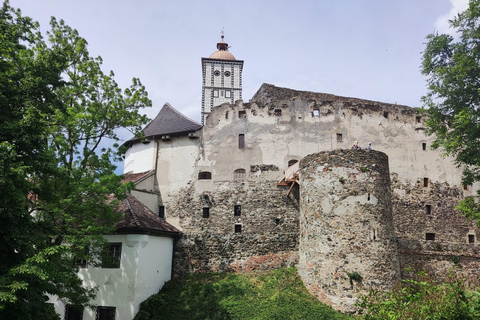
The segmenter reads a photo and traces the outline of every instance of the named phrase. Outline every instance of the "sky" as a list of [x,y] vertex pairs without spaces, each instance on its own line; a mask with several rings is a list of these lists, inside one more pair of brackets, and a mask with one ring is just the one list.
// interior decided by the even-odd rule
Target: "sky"
[[223,29],[226,42],[231,46],[229,50],[238,60],[244,60],[242,79],[244,101],[248,102],[263,83],[300,90],[312,91],[418,107],[422,106],[421,98],[427,91],[425,78],[420,72],[422,53],[425,48],[426,36],[432,32],[450,33],[448,20],[467,7],[467,0],[280,0],[244,0],[240,1],[190,0],[10,0],[11,5],[40,23],[42,32],[49,30],[50,16],[62,19],[88,41],[90,55],[103,57],[103,72],[114,71],[117,83],[123,88],[128,87],[133,77],[138,77],[145,86],[153,103],[153,108],[144,111],[150,118],[154,117],[166,102],[193,120],[200,121],[202,78],[201,57],[208,57],[215,51]]

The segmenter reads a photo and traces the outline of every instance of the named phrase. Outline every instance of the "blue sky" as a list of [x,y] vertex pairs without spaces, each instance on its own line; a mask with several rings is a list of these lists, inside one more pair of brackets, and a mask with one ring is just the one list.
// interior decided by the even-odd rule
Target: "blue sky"
[[42,32],[49,30],[50,15],[63,20],[88,41],[91,55],[103,57],[105,71],[113,70],[120,87],[129,87],[132,77],[138,77],[146,87],[154,107],[144,112],[152,119],[166,102],[192,119],[200,121],[202,72],[201,57],[207,57],[215,51],[223,27],[226,41],[231,46],[230,51],[238,60],[244,60],[243,83],[243,100],[248,101],[263,83],[270,83],[278,86],[407,105],[414,107],[421,106],[420,97],[426,93],[425,78],[420,74],[421,53],[424,49],[426,35],[435,31],[446,32],[449,18],[466,7],[467,0],[299,0],[295,1],[273,0],[240,1],[192,0],[142,0],[10,0],[10,4],[40,23]]

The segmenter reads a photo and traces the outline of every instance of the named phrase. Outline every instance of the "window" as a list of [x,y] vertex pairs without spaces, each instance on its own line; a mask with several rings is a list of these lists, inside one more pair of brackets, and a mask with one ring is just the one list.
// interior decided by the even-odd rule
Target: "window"
[[76,251],[77,253],[74,258],[74,265],[79,267],[82,268],[86,268],[87,266],[87,260],[85,259],[89,252],[89,248],[87,247],[83,248],[83,254],[81,248],[78,248],[74,247],[74,252]]
[[115,320],[116,307],[97,307],[96,316],[96,320]]
[[245,135],[243,134],[239,134],[238,139],[238,147],[240,148],[244,148],[245,140]]
[[421,123],[421,118],[423,117],[419,116],[416,116],[416,123]]
[[234,216],[241,216],[241,205],[235,205],[234,208]]
[[83,318],[83,307],[79,306],[68,305],[65,307],[65,311],[64,320],[82,320]]
[[219,70],[215,70],[214,73],[215,76],[220,76],[220,74],[221,74]]
[[289,160],[288,163],[288,167],[289,167],[293,165],[299,161],[295,159],[291,159],[293,160]]
[[159,206],[159,217],[161,218],[165,218],[165,206]]
[[426,214],[429,215],[431,214],[431,205],[426,205],[425,208]]
[[435,239],[435,233],[426,233],[426,240],[429,241],[434,241]]
[[422,143],[422,150],[426,150],[426,143]]
[[343,137],[342,134],[338,133],[337,132],[336,137],[337,142],[342,142],[343,141]]
[[207,207],[204,207],[203,210],[203,218],[209,218],[209,209],[211,208]]
[[199,171],[198,178],[200,180],[208,180],[212,179],[212,175],[211,172],[201,171],[200,173]]
[[225,91],[225,96],[226,98],[230,98],[231,96],[231,92],[229,91]]
[[218,98],[219,96],[219,91],[218,90],[214,90],[213,94],[214,98]]
[[371,197],[369,192],[367,195],[367,201],[371,201],[370,200]]
[[468,235],[468,243],[472,244],[475,243],[475,235]]
[[246,111],[244,110],[240,110],[238,113],[238,117],[241,118],[246,118]]
[[464,191],[468,191],[469,190],[469,186],[467,185],[463,185],[463,189]]
[[275,224],[278,226],[280,224],[281,220],[280,218],[276,218],[275,220]]
[[320,110],[318,109],[314,109],[313,112],[313,116],[319,116],[320,114]]
[[225,71],[224,74],[225,77],[229,77],[231,75],[230,71]]
[[423,185],[424,187],[428,187],[429,185],[429,179],[428,178],[424,178],[423,181]]
[[277,116],[281,116],[282,114],[282,110],[280,109],[275,109],[274,111],[274,115]]
[[103,259],[102,260],[102,268],[119,268],[120,266],[122,243],[110,243],[108,250],[104,255]]
[[246,170],[244,169],[238,169],[234,171],[234,179],[244,179],[246,176]]
[[384,111],[383,114],[384,118],[388,119],[389,113],[386,111]]
[[234,229],[235,233],[241,233],[242,231],[242,225],[240,224],[235,224],[235,225]]

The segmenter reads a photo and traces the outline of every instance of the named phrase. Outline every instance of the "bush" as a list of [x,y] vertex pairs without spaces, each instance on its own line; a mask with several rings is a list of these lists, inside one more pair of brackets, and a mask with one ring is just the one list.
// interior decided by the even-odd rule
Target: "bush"
[[465,279],[461,279],[451,273],[448,277],[448,281],[440,284],[435,283],[426,273],[421,272],[416,279],[403,280],[399,286],[389,293],[382,294],[375,290],[371,290],[368,295],[360,296],[357,304],[360,308],[361,318],[367,320],[412,320],[416,319],[429,320],[467,320],[480,319],[480,293],[467,287]]

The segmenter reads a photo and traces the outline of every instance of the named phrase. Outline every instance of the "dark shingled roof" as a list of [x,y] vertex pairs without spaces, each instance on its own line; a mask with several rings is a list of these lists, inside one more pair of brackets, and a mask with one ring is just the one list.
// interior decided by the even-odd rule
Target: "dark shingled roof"
[[125,200],[124,200],[118,205],[117,209],[125,214],[124,218],[116,226],[116,233],[123,234],[138,234],[161,235],[172,237],[175,237],[179,235],[180,231],[171,225],[154,213],[133,196],[130,193]]
[[[143,130],[145,138],[155,136],[177,134],[193,132],[198,130],[203,127],[201,124],[195,121],[190,119],[182,114],[170,105],[170,104],[166,103],[165,104],[157,115]],[[139,139],[136,136],[128,141],[134,141]]]

